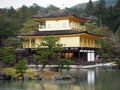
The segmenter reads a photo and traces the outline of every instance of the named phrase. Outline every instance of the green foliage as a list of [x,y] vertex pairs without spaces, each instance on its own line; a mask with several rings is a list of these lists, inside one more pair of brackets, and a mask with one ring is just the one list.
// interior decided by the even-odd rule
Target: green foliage
[[109,57],[108,58],[108,54],[102,54],[101,56],[103,60],[103,62],[107,62]]
[[72,63],[74,62],[68,59],[61,59],[63,58],[59,59],[58,63],[60,70],[61,73],[63,69],[69,70],[70,69],[70,65],[74,64]]
[[20,39],[12,37],[10,37],[4,41],[5,45],[5,46],[9,47],[7,46],[12,47],[16,48],[21,46],[22,45],[22,41],[21,43]]
[[86,6],[86,10],[87,16],[93,16],[94,10],[94,6],[92,1],[90,0],[89,1]]
[[25,22],[23,28],[19,31],[22,33],[28,33],[38,31],[38,29],[39,23],[34,20],[30,19],[32,20],[29,20]]
[[112,45],[113,44],[112,40],[111,40],[108,38],[105,38],[97,40],[99,44],[100,43],[101,44],[101,48],[98,50],[99,54],[106,53],[109,55],[112,55],[114,52]]
[[84,16],[85,14],[85,9],[81,8],[78,8],[74,7],[72,8],[68,8],[69,11],[76,14],[76,15],[81,16],[79,15]]
[[117,64],[119,68],[120,66],[120,60],[116,60],[115,63],[116,64]]
[[43,66],[42,71],[47,63],[48,65],[49,63],[55,61],[53,60],[57,60],[61,57],[62,45],[58,43],[58,41],[55,37],[51,36],[47,36],[43,37],[43,39],[40,45],[37,49],[37,51],[35,55],[34,55],[36,60],[39,62],[43,63]]
[[113,41],[114,42],[113,47],[117,56],[120,56],[120,27],[115,33]]
[[3,58],[4,60],[2,61],[6,64],[9,64],[13,62],[11,61],[15,61],[15,55],[10,55],[8,56],[7,56]]
[[27,20],[32,19],[32,14],[33,16],[32,10],[30,10],[27,6],[23,5],[19,10],[18,12],[20,23],[22,23],[22,24],[26,22]]
[[19,73],[21,77],[22,76],[25,74],[23,73],[26,73],[27,68],[28,70],[27,61],[25,60],[20,60],[15,66],[14,68],[17,70],[15,71],[18,75]]
[[100,29],[97,25],[96,23],[85,23],[86,29],[86,31],[94,33],[99,33],[99,29]]
[[46,13],[47,13],[58,10],[60,8],[53,6],[55,5],[50,5],[46,8],[45,9]]
[[15,53],[15,48],[11,47],[4,47],[1,49],[1,53],[0,57],[2,61],[6,64],[11,64],[12,61],[15,61],[16,58]]
[[2,53],[2,49],[0,47],[0,61],[2,61],[3,54]]

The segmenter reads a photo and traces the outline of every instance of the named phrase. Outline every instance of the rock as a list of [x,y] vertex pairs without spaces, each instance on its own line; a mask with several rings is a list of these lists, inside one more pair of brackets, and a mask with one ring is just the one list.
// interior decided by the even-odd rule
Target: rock
[[4,72],[0,72],[0,80],[11,80],[12,78],[12,76],[10,75],[5,75],[5,73]]
[[5,73],[4,72],[0,72],[0,80],[5,80]]
[[55,66],[57,67],[52,67],[51,66],[50,71],[58,72],[59,71],[59,67]]
[[70,74],[66,73],[62,73],[61,75],[55,75],[53,78],[53,80],[73,80],[74,79]]
[[37,73],[35,73],[34,76],[37,80],[42,80],[42,77]]

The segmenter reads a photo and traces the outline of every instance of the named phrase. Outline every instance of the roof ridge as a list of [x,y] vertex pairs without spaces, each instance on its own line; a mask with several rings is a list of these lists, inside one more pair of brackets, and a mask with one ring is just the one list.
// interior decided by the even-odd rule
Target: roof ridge
[[71,12],[66,8],[64,9],[58,9],[60,10],[50,12],[40,16],[32,16],[35,18],[47,18],[52,17],[52,18],[56,17],[65,16],[71,16],[69,15],[77,16],[75,14]]

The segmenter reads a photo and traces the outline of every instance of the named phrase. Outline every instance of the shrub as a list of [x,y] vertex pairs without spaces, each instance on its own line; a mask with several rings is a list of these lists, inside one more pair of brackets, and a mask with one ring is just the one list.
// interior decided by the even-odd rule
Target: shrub
[[120,60],[116,60],[115,63],[116,64],[117,64],[120,69]]
[[23,74],[26,73],[27,67],[28,69],[27,65],[27,61],[25,60],[20,60],[15,66],[16,71],[15,71],[18,75],[19,73],[22,78],[23,76]]
[[109,59],[108,54],[102,54],[102,56],[101,56],[103,60],[103,62],[108,62],[108,57]]
[[71,60],[67,59],[61,59],[58,61],[59,67],[61,73],[63,69],[69,70],[70,68],[69,64],[70,65],[74,64],[73,63]]

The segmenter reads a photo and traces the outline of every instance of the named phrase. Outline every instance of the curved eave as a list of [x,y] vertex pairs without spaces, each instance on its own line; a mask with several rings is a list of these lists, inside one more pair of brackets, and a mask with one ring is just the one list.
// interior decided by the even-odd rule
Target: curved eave
[[104,36],[96,34],[89,33],[85,31],[82,32],[73,30],[63,30],[65,31],[61,30],[59,31],[42,31],[36,32],[29,34],[23,34],[18,36],[21,37],[36,37],[49,36],[59,36],[57,37],[62,36],[78,36],[86,38],[99,38],[104,37]]
[[86,22],[90,20],[89,19],[81,18],[83,17],[78,17],[74,15],[68,15],[70,16],[65,16],[53,17],[43,17],[45,18],[37,17],[33,17],[38,21],[42,21],[55,20],[63,20],[68,19],[72,21],[82,22]]
[[80,36],[83,37],[96,38],[101,38],[106,36],[95,34],[94,34],[86,32],[87,33],[81,33]]

